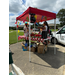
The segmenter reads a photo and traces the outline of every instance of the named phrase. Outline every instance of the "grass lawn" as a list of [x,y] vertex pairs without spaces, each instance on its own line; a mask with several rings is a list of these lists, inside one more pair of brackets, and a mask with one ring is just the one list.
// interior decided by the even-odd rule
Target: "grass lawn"
[[[9,30],[9,44],[12,44],[17,43],[17,36],[16,30]],[[24,35],[24,32],[19,32],[18,35]],[[22,39],[18,41],[19,42],[20,42],[24,39]],[[51,31],[54,31],[54,29],[51,29]],[[57,28],[56,31],[58,30]],[[11,33],[11,31],[12,31],[12,32]]]
[[[51,31],[56,31],[53,29],[51,29]],[[58,31],[58,29],[55,30]]]
[[[17,36],[16,30],[10,30],[8,31],[12,33],[9,33],[9,44],[12,44],[17,43]],[[24,35],[24,32],[19,32],[18,35]],[[23,41],[21,40],[19,41],[18,42]],[[11,32],[12,31],[14,32]]]

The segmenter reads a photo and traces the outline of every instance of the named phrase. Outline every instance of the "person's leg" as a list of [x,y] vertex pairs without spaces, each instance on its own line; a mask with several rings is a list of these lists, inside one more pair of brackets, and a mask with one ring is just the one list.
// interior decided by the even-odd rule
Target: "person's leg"
[[[47,39],[47,31],[45,31],[44,34],[44,39]],[[46,40],[44,41],[45,45],[47,45],[47,41]]]
[[29,40],[27,40],[27,43],[29,47]]
[[26,42],[28,45],[29,47],[29,40],[26,40]]
[[42,34],[42,38],[45,39],[45,31],[43,31]]
[[44,38],[44,31],[42,31],[42,38]]
[[26,42],[27,44],[27,39]]
[[44,39],[48,38],[47,37],[47,33],[48,32],[44,31]]

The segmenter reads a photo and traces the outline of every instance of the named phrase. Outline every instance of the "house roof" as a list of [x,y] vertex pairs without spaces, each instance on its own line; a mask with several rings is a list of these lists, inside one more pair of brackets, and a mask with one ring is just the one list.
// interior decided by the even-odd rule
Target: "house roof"
[[54,26],[54,24],[47,24],[50,26]]

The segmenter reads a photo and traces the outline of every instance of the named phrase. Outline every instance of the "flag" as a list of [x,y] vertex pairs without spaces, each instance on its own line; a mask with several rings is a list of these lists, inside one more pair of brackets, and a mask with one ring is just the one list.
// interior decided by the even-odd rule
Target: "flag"
[[17,24],[17,21],[14,23]]
[[21,23],[18,24],[21,25]]
[[36,18],[34,19],[37,19],[37,15],[33,16]]
[[47,17],[45,15],[45,20],[47,20]]
[[19,27],[17,24],[17,29]]
[[18,37],[18,40],[20,40],[20,37]]
[[19,26],[19,21],[18,24]]
[[20,25],[19,26],[20,28]]
[[29,19],[30,18],[26,17],[27,21],[29,21]]
[[41,20],[42,20],[44,16],[42,16]]
[[20,32],[18,29],[18,34]]

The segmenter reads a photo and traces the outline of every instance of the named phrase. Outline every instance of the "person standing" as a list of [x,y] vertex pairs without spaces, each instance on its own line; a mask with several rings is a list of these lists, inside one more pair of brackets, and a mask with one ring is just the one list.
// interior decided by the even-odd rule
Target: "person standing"
[[28,25],[25,25],[24,28],[24,33],[25,37],[28,37],[29,35],[29,30]]
[[[29,30],[28,25],[25,25],[24,28],[24,35],[25,37],[29,37]],[[28,45],[29,47],[29,40],[26,40],[26,42]]]
[[42,29],[42,38],[45,39],[47,38],[47,34],[49,30],[48,23],[46,21],[43,23],[43,27],[39,27],[37,28]]

